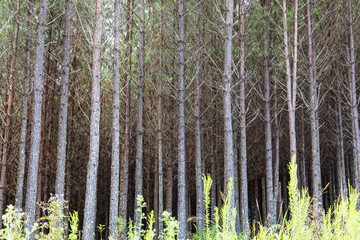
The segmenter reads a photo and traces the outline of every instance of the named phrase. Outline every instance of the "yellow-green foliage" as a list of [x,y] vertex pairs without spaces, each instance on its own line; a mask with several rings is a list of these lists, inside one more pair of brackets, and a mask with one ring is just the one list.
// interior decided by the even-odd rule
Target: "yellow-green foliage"
[[210,195],[212,183],[212,180],[209,174],[207,176],[203,175],[202,178],[204,185],[204,192],[205,218],[205,238],[206,240],[210,240],[211,235],[210,222],[210,207],[209,209],[210,203]]
[[[275,239],[288,240],[310,240],[314,239],[335,240],[339,239],[352,240],[360,239],[360,212],[357,208],[358,200],[357,190],[351,189],[349,198],[340,199],[330,208],[326,214],[321,211],[315,215],[311,210],[312,201],[307,191],[298,189],[297,166],[293,158],[289,166],[290,180],[288,185],[289,195],[289,212],[290,216],[287,221],[285,216],[281,225],[275,225],[270,227],[264,226],[260,223],[257,223],[258,227],[257,232],[253,232],[253,240],[271,240]],[[214,216],[214,222],[212,227],[206,226],[206,235],[199,234],[200,229],[195,236],[196,239],[202,239],[206,240],[211,239],[219,240],[242,239],[241,234],[236,235],[235,228],[235,217],[236,211],[229,209],[229,197],[232,190],[232,182],[230,182],[227,189],[228,193],[223,205],[221,208],[215,207]],[[209,176],[203,178],[204,183],[205,205],[207,210],[210,197],[211,180]],[[214,231],[207,230],[212,228]]]
[[148,227],[146,231],[145,232],[144,236],[144,240],[150,240],[154,239],[156,235],[155,236],[155,231],[153,227],[155,222],[154,213],[154,211],[151,211],[148,216],[147,227]]
[[354,189],[350,189],[350,195],[348,199],[340,199],[330,208],[326,214],[320,214],[320,216],[313,216],[310,210],[311,204],[311,199],[308,194],[307,191],[298,189],[297,168],[295,161],[293,159],[289,166],[290,176],[290,180],[288,188],[290,204],[289,208],[290,214],[290,218],[287,222],[284,218],[283,226],[277,227],[267,228],[260,225],[259,230],[254,239],[262,240],[273,239],[295,240],[300,239],[338,240],[336,239],[353,240],[360,239],[360,213],[357,208],[358,198],[358,192]]
[[[145,240],[151,240],[155,239],[156,235],[154,227],[155,220],[153,211],[151,211],[147,217],[145,215],[142,210],[146,205],[144,202],[142,195],[137,198],[137,204],[138,208],[135,210],[140,213],[141,217],[141,222],[146,219],[147,219],[147,229],[145,230],[142,228],[144,224],[140,223],[138,226],[133,226],[133,222],[131,219],[129,222],[127,237],[128,240],[137,240],[141,239],[141,237]],[[162,215],[163,216],[162,220],[165,226],[162,233],[158,234],[160,239],[169,240],[175,240],[178,234],[179,222],[173,217],[171,217],[171,214],[165,211],[164,211]]]
[[[6,212],[2,217],[4,227],[0,232],[0,239],[17,239],[22,240],[29,239],[30,232],[24,232],[24,226],[25,222],[24,219],[25,213],[22,212],[17,209],[12,205],[9,205],[6,210]],[[35,227],[32,232],[36,230],[36,227]]]
[[[309,239],[334,240],[340,239],[347,240],[360,240],[360,212],[357,208],[359,199],[357,190],[350,188],[350,194],[348,198],[342,197],[330,208],[326,214],[322,214],[314,215],[311,210],[311,199],[307,191],[298,189],[297,166],[293,159],[289,165],[290,181],[288,186],[289,194],[289,212],[290,216],[287,221],[285,216],[281,225],[276,225],[269,227],[264,226],[258,223],[257,232],[253,232],[252,240],[305,240]],[[39,232],[34,239],[64,239],[67,237],[71,240],[79,239],[78,222],[78,212],[70,213],[70,217],[63,216],[64,204],[62,200],[55,198],[51,198],[49,202],[41,205],[45,215],[37,221],[31,232],[24,230],[25,221],[24,214],[11,205],[7,207],[6,212],[2,217],[4,228],[0,230],[0,239],[12,239],[27,240],[32,232]],[[194,239],[209,240],[233,240],[244,239],[241,234],[236,233],[235,226],[237,212],[235,208],[231,209],[230,204],[231,195],[233,191],[233,182],[231,179],[228,185],[226,197],[224,200],[224,205],[219,208],[215,207],[213,215],[214,217],[214,222],[210,222],[210,194],[212,181],[209,175],[203,176],[204,186],[205,229],[197,229],[198,233],[193,236]],[[153,210],[146,217],[142,210],[146,205],[141,195],[137,200],[138,211],[140,212],[142,221],[147,219],[146,230],[142,223],[138,226],[134,226],[130,219],[127,234],[127,239],[132,240],[139,239],[152,240],[156,239],[156,235],[154,227],[155,220]],[[162,220],[165,227],[162,233],[158,233],[158,239],[167,240],[173,240],[177,239],[179,228],[179,222],[166,211],[162,213]],[[122,231],[125,225],[125,220],[119,220],[118,229],[118,234]],[[69,221],[69,229],[58,222],[63,222],[67,217]],[[102,224],[100,232],[105,228]]]
[[175,240],[178,234],[179,228],[179,222],[173,217],[172,217],[170,213],[166,211],[164,211],[162,215],[163,216],[162,220],[164,223],[165,227],[163,231],[163,234],[161,234],[161,239],[166,240]]
[[69,220],[70,232],[69,236],[69,240],[74,240],[78,239],[78,221],[79,223],[78,212],[76,211],[72,212],[74,213],[69,213],[70,217]]
[[[8,239],[25,240],[30,239],[30,234],[35,232],[39,233],[35,235],[35,239],[41,240],[39,239],[56,240],[65,239],[67,229],[63,223],[64,219],[66,218],[63,213],[65,204],[64,201],[56,197],[51,197],[48,203],[42,203],[41,207],[44,213],[44,216],[37,220],[30,232],[23,228],[26,222],[24,218],[25,214],[17,209],[16,210],[14,206],[10,205],[6,208],[6,213],[2,216],[4,227],[0,232],[0,239]],[[70,214],[69,220],[70,228],[68,239],[73,240],[79,239],[78,232],[78,216],[77,212],[72,213],[74,214]]]

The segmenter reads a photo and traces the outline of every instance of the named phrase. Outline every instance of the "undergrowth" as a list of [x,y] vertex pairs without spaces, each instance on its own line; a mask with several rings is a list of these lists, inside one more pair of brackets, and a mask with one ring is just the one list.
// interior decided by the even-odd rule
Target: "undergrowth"
[[[323,210],[314,212],[312,204],[312,200],[307,191],[298,189],[297,166],[293,159],[289,165],[290,179],[288,186],[289,196],[289,208],[280,224],[268,227],[258,223],[250,239],[259,240],[268,240],[279,239],[283,240],[314,239],[335,240],[339,239],[352,240],[360,239],[360,212],[357,206],[359,200],[357,190],[350,188],[349,198],[342,197],[338,199],[334,205],[325,214]],[[6,212],[2,217],[4,227],[0,231],[0,239],[12,239],[25,240],[30,239],[30,234],[35,234],[35,239],[66,239],[75,240],[80,239],[80,232],[78,228],[79,219],[76,211],[69,213],[69,217],[64,215],[65,202],[53,196],[47,204],[41,204],[44,216],[37,220],[31,231],[25,229],[25,214],[11,205],[7,207]],[[210,210],[210,195],[212,180],[209,175],[203,176],[204,190],[205,229],[196,228],[196,233],[188,237],[193,239],[210,240],[231,240],[246,239],[242,234],[236,232],[236,208],[230,209],[230,201],[233,190],[233,180],[228,184],[223,206],[215,208],[212,214]],[[127,227],[126,240],[151,240],[155,239],[172,240],[178,239],[179,223],[169,212],[163,212],[161,220],[165,224],[162,232],[157,234],[154,227],[155,221],[153,210],[147,216],[142,212],[146,205],[141,195],[137,199],[137,210],[141,216],[141,223],[137,226],[130,220]],[[117,234],[117,240],[125,226],[125,220],[118,219]],[[98,229],[102,240],[105,226],[99,225]],[[213,221],[209,218],[213,213]]]

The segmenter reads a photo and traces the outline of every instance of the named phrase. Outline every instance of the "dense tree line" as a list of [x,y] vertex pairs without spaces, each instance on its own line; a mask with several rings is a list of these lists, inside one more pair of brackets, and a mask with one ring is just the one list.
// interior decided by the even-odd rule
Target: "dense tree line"
[[230,204],[237,209],[236,230],[248,236],[254,222],[259,221],[272,225],[281,219],[288,207],[287,164],[294,158],[299,166],[299,187],[309,189],[314,202],[314,213],[321,214],[341,195],[348,196],[348,182],[355,187],[360,187],[360,137],[358,107],[359,77],[357,55],[359,51],[359,1],[346,0],[248,0],[180,0],[176,1],[152,0],[18,0],[0,2],[0,159],[1,163],[0,186],[0,216],[9,203],[26,211],[28,230],[42,214],[37,203],[47,200],[54,194],[67,200],[69,210],[79,210],[83,239],[94,239],[98,224],[107,225],[106,236],[115,236],[117,219],[133,219],[138,226],[141,219],[137,210],[137,197],[142,194],[147,204],[146,212],[155,209],[156,229],[162,230],[161,213],[166,209],[180,220],[180,239],[185,239],[188,232],[194,231],[193,222],[203,229],[204,217],[202,175],[209,172],[214,182],[211,191],[211,210],[222,204],[226,184],[232,181],[234,186]]

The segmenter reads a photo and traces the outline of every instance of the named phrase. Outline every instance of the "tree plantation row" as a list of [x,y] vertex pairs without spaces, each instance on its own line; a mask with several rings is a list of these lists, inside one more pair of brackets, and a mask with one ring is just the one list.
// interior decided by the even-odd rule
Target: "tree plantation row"
[[[82,239],[126,238],[127,226],[141,227],[145,220],[139,208],[147,215],[153,209],[156,234],[168,228],[161,219],[165,210],[178,219],[178,239],[185,239],[198,229],[208,229],[207,216],[214,222],[217,218],[216,207],[224,205],[236,210],[234,231],[247,239],[260,223],[270,227],[290,216],[285,211],[293,207],[294,191],[287,187],[289,179],[288,166],[291,158],[298,165],[296,187],[307,189],[312,199],[312,214],[321,216],[335,203],[340,195],[345,199],[351,196],[350,206],[358,192],[360,181],[360,136],[358,107],[359,77],[359,35],[360,0],[78,0],[0,0],[0,217],[10,203],[25,212],[25,229],[31,230],[35,222],[47,215],[38,204],[55,198],[66,201],[65,215],[77,210]],[[209,173],[213,182],[209,189],[208,200],[204,199],[205,186],[202,178]],[[124,231],[118,231],[119,219],[125,225]],[[55,226],[68,223],[55,220]],[[351,195],[349,186],[357,191]],[[139,200],[143,196],[146,207]],[[167,214],[168,223],[174,223]],[[228,184],[234,187],[227,191]]]

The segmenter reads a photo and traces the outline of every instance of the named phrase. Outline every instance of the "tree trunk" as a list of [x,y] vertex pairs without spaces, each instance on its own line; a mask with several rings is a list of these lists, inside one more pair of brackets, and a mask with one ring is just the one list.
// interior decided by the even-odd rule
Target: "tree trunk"
[[[6,106],[7,107],[6,111],[4,131],[3,146],[1,158],[1,166],[0,189],[0,216],[2,216],[4,211],[5,193],[6,181],[7,159],[9,145],[10,135],[10,128],[12,117],[13,93],[14,73],[16,60],[17,50],[18,33],[19,27],[18,16],[18,12],[20,8],[20,0],[17,0],[16,7],[16,12],[14,36],[12,46],[12,55],[10,65],[9,81],[8,86],[8,90]],[[0,228],[2,221],[0,218]]]
[[27,27],[28,29],[26,35],[26,76],[23,87],[22,112],[21,130],[19,146],[19,161],[17,179],[16,191],[15,202],[15,206],[17,209],[21,209],[23,205],[23,197],[25,174],[26,152],[27,121],[28,123],[28,104],[29,90],[29,86],[31,79],[31,54],[32,36],[31,32],[32,28],[31,13],[33,10],[33,4],[29,1],[28,12],[27,16],[28,18]]
[[185,160],[186,156],[185,147],[185,127],[184,104],[184,98],[185,93],[184,82],[184,0],[178,0],[179,26],[179,38],[178,42],[179,60],[178,98],[179,108],[179,113],[178,118],[179,124],[178,129],[179,133],[178,140],[178,221],[180,222],[179,231],[179,239],[182,240],[186,239],[187,232],[186,211],[186,185]]
[[[232,72],[231,74],[232,66],[232,39],[233,13],[234,5],[233,0],[228,0],[230,1],[226,1],[226,23],[225,48],[224,65],[223,88],[224,93],[223,97],[224,119],[224,178],[225,176],[224,183],[225,184],[224,189],[226,189],[231,180],[233,184],[235,180],[234,178],[235,174],[234,167],[233,139],[232,122],[231,97],[231,84]],[[235,206],[235,202],[234,191],[228,194],[232,195],[231,196],[230,201],[230,209],[233,209]]]
[[[73,112],[74,114],[74,99],[70,99],[70,113],[68,114],[69,118],[68,121],[67,140],[67,144],[66,167],[66,171],[65,178],[66,176],[65,189],[65,194],[64,198],[67,203],[68,207],[67,208],[66,207],[64,212],[65,216],[69,216],[71,201],[71,190],[72,190],[71,186],[73,186],[71,172],[73,165],[71,161],[73,159],[74,151],[75,148],[73,143],[74,129]],[[70,229],[70,223],[68,218],[65,218],[64,224]],[[69,231],[67,231],[64,239],[68,239]]]
[[[48,88],[47,84],[48,82],[48,78],[46,77],[44,81],[44,89],[42,99],[42,105],[41,124],[40,145],[39,160],[39,164],[37,180],[37,195],[36,200],[38,204],[36,207],[36,211],[35,218],[37,219],[40,217],[41,213],[41,208],[39,204],[43,199],[42,198],[42,193],[43,189],[42,187],[44,168],[45,167],[44,160],[44,147],[46,135],[45,130],[46,130],[47,110],[46,112],[47,107],[48,97]],[[50,45],[49,45],[47,57],[46,61],[47,63],[47,70],[46,70],[48,77],[50,73],[50,49],[51,51]],[[50,30],[49,38],[49,42],[51,42],[51,32]]]
[[99,146],[100,134],[99,130],[100,124],[100,108],[101,104],[100,99],[100,61],[101,47],[102,25],[102,0],[96,0],[95,16],[96,22],[93,41],[92,72],[92,80],[91,109],[90,132],[90,148],[87,175],[85,205],[83,229],[83,240],[90,240],[95,238],[95,232],[97,189],[97,178],[99,154]]
[[59,115],[58,133],[57,154],[57,161],[56,184],[55,193],[64,200],[65,188],[66,163],[67,133],[67,127],[68,105],[69,77],[70,71],[69,67],[70,55],[70,44],[71,30],[72,8],[72,0],[66,0],[65,21],[64,34],[63,47],[64,51],[63,53],[62,70],[63,70],[61,82],[60,110]]
[[270,91],[270,78],[269,73],[268,50],[268,16],[267,1],[265,0],[263,7],[263,30],[264,52],[264,65],[265,97],[265,119],[266,123],[265,132],[266,158],[266,184],[267,206],[266,220],[269,226],[275,225],[276,221],[276,201],[274,201],[273,177],[272,142],[271,117],[270,100],[271,102]]
[[[120,187],[119,210],[119,217],[126,222],[127,220],[127,214],[128,204],[127,206],[128,198],[128,193],[129,171],[129,165],[130,143],[130,122],[131,100],[131,95],[132,63],[131,59],[132,53],[132,47],[131,43],[132,39],[132,28],[133,20],[132,22],[133,8],[133,0],[128,0],[129,13],[127,18],[128,22],[127,28],[128,32],[126,39],[128,43],[126,54],[126,58],[128,59],[128,66],[126,88],[126,111],[125,116],[124,151],[122,159],[121,157],[120,182]],[[120,235],[121,240],[126,238],[126,225]]]
[[[232,109],[233,114],[232,112],[233,120],[232,118],[233,130],[233,137],[234,167],[234,201],[237,214],[236,213],[235,225],[236,231],[240,233],[241,232],[241,228],[240,211],[239,188],[240,190],[239,183],[239,173],[238,158],[239,160],[238,153],[238,145],[239,117],[239,110],[237,105],[235,103],[235,105]],[[235,100],[239,101],[238,100],[239,96],[235,96]]]
[[279,185],[278,189],[277,198],[277,207],[278,211],[277,212],[278,218],[278,222],[281,226],[283,222],[284,210],[282,195],[281,192],[282,194],[282,187],[280,182],[278,182],[278,187]]
[[[138,94],[138,108],[137,106],[138,111],[137,134],[136,151],[136,155],[135,190],[135,202],[137,202],[137,198],[142,195],[143,178],[142,177],[143,153],[143,93],[144,71],[144,31],[145,25],[144,0],[141,0],[141,7],[140,30],[140,34],[139,57],[139,71]],[[139,226],[141,219],[140,212],[135,210],[135,222],[136,226]],[[136,208],[140,207],[136,205]]]
[[306,6],[307,12],[307,20],[308,60],[308,73],[310,89],[310,111],[311,129],[312,151],[312,188],[314,201],[313,201],[316,212],[322,209],[322,199],[321,176],[320,153],[319,138],[318,111],[318,106],[317,85],[316,80],[314,77],[313,54],[313,41],[312,34],[311,19],[310,0],[307,0]]
[[218,177],[216,173],[216,162],[217,157],[216,152],[217,154],[216,136],[217,116],[217,112],[215,112],[213,118],[213,122],[211,130],[211,138],[210,145],[211,143],[210,162],[211,165],[210,174],[213,181],[211,188],[211,203],[210,207],[211,211],[211,220],[213,221],[215,220],[214,215],[216,203],[216,195],[217,177]]
[[360,168],[359,169],[360,155],[360,137],[359,122],[358,111],[357,106],[358,108],[358,103],[356,91],[355,66],[355,55],[354,44],[352,14],[352,0],[348,0],[349,16],[349,24],[350,46],[349,60],[350,64],[350,93],[351,115],[352,124],[353,128],[352,131],[352,135],[354,146],[354,154],[355,170],[356,168],[355,175],[355,188],[357,188],[357,192],[359,192],[359,179],[360,173],[358,172]]
[[109,223],[109,236],[114,239],[118,237],[116,235],[117,225],[117,221],[119,214],[119,176],[120,170],[119,166],[120,146],[120,89],[119,85],[120,77],[119,69],[120,67],[120,58],[119,54],[120,48],[120,0],[115,0],[114,33],[114,58],[113,81],[113,96],[112,129],[112,149],[111,172],[111,183]]
[[305,106],[303,104],[301,111],[301,117],[303,120],[301,123],[301,144],[300,142],[301,150],[301,158],[300,171],[301,187],[305,189],[305,188],[309,187],[307,185],[306,168],[305,149],[305,119],[304,110]]
[[[33,116],[32,118],[31,141],[29,165],[28,172],[27,183],[26,204],[25,208],[28,221],[25,228],[30,231],[35,221],[36,198],[37,186],[37,178],[39,163],[40,144],[41,126],[42,105],[43,85],[43,72],[44,52],[45,44],[44,44],[46,24],[46,17],[48,6],[48,0],[40,0],[40,10],[38,18],[39,25],[37,34],[36,61],[34,72],[34,83],[33,90],[34,88],[33,108],[32,112]],[[34,239],[34,234],[32,234],[31,239]]]
[[160,0],[160,43],[159,66],[159,73],[158,92],[159,90],[158,99],[158,156],[158,195],[155,196],[158,202],[155,206],[159,210],[155,212],[156,216],[155,220],[157,221],[157,232],[159,237],[163,230],[163,223],[160,216],[161,216],[164,210],[164,197],[163,190],[164,192],[163,173],[163,137],[162,133],[163,129],[162,122],[163,118],[162,113],[162,100],[163,94],[162,89],[163,75],[162,71],[163,67],[162,64],[163,51],[162,53],[163,37],[163,30],[162,26],[163,18],[163,12],[162,8],[163,6],[163,2],[164,1]]
[[201,137],[200,114],[200,83],[201,61],[201,56],[200,33],[200,21],[201,1],[197,1],[196,10],[196,76],[195,74],[196,88],[195,105],[196,135],[195,145],[196,151],[196,174],[195,172],[196,178],[196,207],[197,227],[204,230],[204,218],[203,197],[202,174],[202,160],[201,141]]
[[337,130],[337,157],[338,155],[337,164],[338,192],[343,198],[347,198],[348,195],[347,186],[345,167],[344,146],[343,125],[342,116],[342,112],[341,95],[342,93],[340,89],[340,85],[338,82],[337,89],[337,96],[335,105],[336,109],[335,114]]
[[[275,76],[274,79],[274,85],[273,89],[274,103],[274,114],[273,112],[274,118],[273,116],[274,121],[275,133],[274,132],[275,148],[274,146],[275,153],[274,155],[275,159],[273,169],[274,172],[273,177],[274,183],[273,181],[274,196],[274,200],[273,200],[277,206],[276,213],[280,213],[279,212],[279,206],[277,203],[279,195],[280,184],[279,183],[279,176],[280,168],[279,170],[280,154],[280,127],[278,113],[279,115],[278,106],[278,100],[277,85],[277,81]],[[276,214],[277,218],[280,215]]]
[[248,187],[247,172],[247,168],[246,129],[246,116],[245,93],[245,83],[246,79],[245,74],[245,46],[244,48],[245,40],[245,4],[244,0],[241,0],[240,5],[240,164],[241,192],[240,196],[241,200],[241,218],[242,220],[241,225],[245,238],[249,238],[249,228],[248,205]]
[[173,168],[174,150],[174,146],[173,125],[174,127],[173,115],[171,112],[170,121],[170,127],[171,125],[170,134],[170,144],[169,155],[167,159],[167,175],[166,198],[166,211],[171,212],[173,208],[172,204],[173,200],[173,186],[174,182],[173,177]]
[[296,162],[296,133],[295,120],[296,96],[297,68],[297,48],[298,44],[297,35],[297,19],[298,7],[297,0],[295,0],[294,25],[294,41],[293,64],[293,76],[291,76],[290,62],[288,36],[287,19],[286,0],[283,0],[283,21],[284,27],[283,31],[284,35],[285,60],[286,68],[287,92],[288,111],[289,117],[289,127],[290,149],[291,160]]

